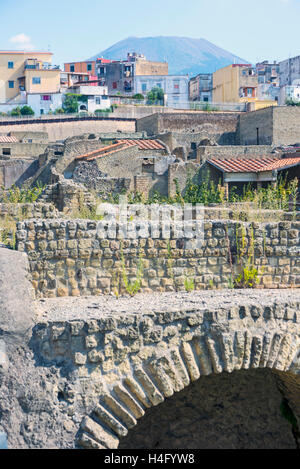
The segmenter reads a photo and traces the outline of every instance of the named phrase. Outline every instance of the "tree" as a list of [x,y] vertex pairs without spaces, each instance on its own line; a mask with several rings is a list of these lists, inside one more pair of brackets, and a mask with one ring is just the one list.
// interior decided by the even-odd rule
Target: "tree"
[[25,106],[22,107],[20,111],[21,113],[21,115],[33,115],[35,114],[33,110],[30,106],[25,105]]
[[139,93],[138,93],[134,95],[133,94],[133,99],[138,100],[142,100],[140,101],[144,100],[144,98],[143,94]]
[[149,104],[162,104],[164,100],[164,91],[159,87],[154,87],[147,95],[147,99]]
[[10,116],[21,116],[21,108],[18,106],[12,110],[10,114],[12,115]]
[[66,113],[77,113],[78,111],[78,101],[75,95],[66,95],[63,105],[63,108]]

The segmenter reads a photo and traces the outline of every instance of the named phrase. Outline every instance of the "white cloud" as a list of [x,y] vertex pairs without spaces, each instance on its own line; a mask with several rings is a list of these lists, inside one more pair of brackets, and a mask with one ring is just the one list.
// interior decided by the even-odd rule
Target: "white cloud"
[[17,45],[17,47],[23,50],[32,50],[35,48],[31,41],[31,38],[25,34],[24,33],[20,33],[22,34],[19,34],[10,38],[10,42]]

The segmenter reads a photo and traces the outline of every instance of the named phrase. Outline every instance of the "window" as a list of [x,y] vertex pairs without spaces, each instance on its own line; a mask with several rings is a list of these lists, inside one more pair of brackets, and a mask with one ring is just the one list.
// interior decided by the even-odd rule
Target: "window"
[[11,155],[11,149],[9,148],[3,148],[2,151],[2,155],[8,156]]
[[87,64],[87,71],[92,71],[92,64]]
[[9,69],[13,69],[14,67],[14,62],[10,61],[8,63],[8,67]]
[[99,75],[105,75],[106,73],[106,67],[99,67]]
[[51,95],[41,95],[41,100],[44,101],[51,101]]
[[95,99],[95,103],[98,105],[102,104],[101,103],[101,98],[100,97],[96,97]]
[[142,92],[146,92],[147,90],[147,85],[148,84],[144,83],[142,85]]
[[75,66],[74,65],[70,65],[70,72],[74,73],[75,71]]
[[39,77],[33,77],[32,80],[32,84],[41,84],[41,78]]
[[174,87],[174,91],[175,93],[179,93],[179,81],[174,81],[173,83]]
[[156,83],[156,85],[158,88],[162,88],[162,87],[161,83]]
[[9,84],[9,88],[14,88],[14,81],[9,81],[8,84]]
[[113,89],[117,89],[117,82],[113,82]]
[[247,88],[247,95],[248,97],[252,97],[253,95],[253,89],[251,88]]

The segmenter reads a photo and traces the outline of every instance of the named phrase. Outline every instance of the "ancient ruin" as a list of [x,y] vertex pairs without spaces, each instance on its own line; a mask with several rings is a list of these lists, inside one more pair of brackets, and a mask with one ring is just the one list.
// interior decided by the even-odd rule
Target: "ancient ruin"
[[0,446],[11,448],[70,448],[101,449],[162,448],[166,449],[227,448],[300,448],[300,298],[299,131],[294,122],[299,118],[299,109],[277,108],[243,114],[206,112],[154,114],[135,121],[133,129],[121,119],[109,129],[105,118],[102,130],[86,121],[78,135],[64,127],[62,139],[37,129],[4,132],[0,141],[0,405]]

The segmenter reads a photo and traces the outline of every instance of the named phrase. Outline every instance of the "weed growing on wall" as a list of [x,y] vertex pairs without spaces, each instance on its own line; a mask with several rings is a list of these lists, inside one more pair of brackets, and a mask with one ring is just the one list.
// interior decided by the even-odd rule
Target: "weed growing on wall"
[[122,242],[120,250],[121,254],[122,272],[122,278],[125,289],[128,294],[133,297],[134,296],[141,290],[143,275],[143,263],[142,254],[140,251],[137,267],[137,271],[135,280],[131,281],[129,279],[126,270],[125,261]]

